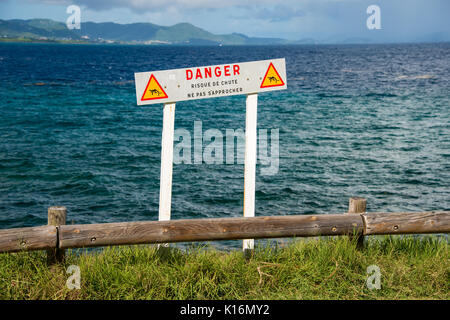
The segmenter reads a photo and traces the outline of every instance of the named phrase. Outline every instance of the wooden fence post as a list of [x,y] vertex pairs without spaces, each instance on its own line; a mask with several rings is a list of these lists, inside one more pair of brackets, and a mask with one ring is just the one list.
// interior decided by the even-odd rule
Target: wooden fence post
[[[367,202],[365,198],[357,197],[351,197],[349,200],[349,205],[348,214],[358,214],[365,213],[366,211],[366,204]],[[364,244],[364,236],[362,235],[358,235],[357,237],[356,235],[357,244],[357,248],[363,248]],[[353,240],[353,235],[351,235],[349,240]]]
[[[67,211],[66,207],[62,206],[54,206],[48,208],[48,225],[55,226],[66,225],[66,219]],[[58,248],[59,244],[59,240],[56,243],[56,248],[47,250],[47,263],[50,265],[64,261],[65,255],[65,250]],[[58,236],[59,231],[56,235]]]

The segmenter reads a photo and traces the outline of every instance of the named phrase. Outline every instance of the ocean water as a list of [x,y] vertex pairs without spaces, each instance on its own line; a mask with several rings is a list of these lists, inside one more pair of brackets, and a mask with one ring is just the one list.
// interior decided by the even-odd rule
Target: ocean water
[[[68,223],[92,223],[157,220],[158,215],[162,105],[136,106],[134,72],[168,69],[286,57],[288,90],[259,94],[258,128],[279,129],[279,169],[276,175],[261,175],[257,166],[256,189],[256,216],[346,212],[349,196],[362,196],[368,199],[367,211],[399,211],[450,210],[450,43],[437,44],[281,46],[239,47],[184,47],[28,44],[0,44],[0,229],[47,224],[47,206],[62,205],[68,207]],[[175,164],[173,171],[172,218],[242,217],[243,197],[243,164]],[[245,95],[177,103],[175,127],[187,129],[193,135],[194,121],[202,121],[203,131],[212,128],[220,130],[245,128]]]

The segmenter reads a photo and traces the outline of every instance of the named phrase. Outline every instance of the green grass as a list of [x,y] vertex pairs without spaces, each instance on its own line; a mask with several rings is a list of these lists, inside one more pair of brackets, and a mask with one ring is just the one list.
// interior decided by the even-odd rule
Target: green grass
[[[174,248],[159,252],[152,246],[129,246],[108,248],[98,251],[68,251],[64,264],[46,267],[46,252],[24,252],[12,254],[0,254],[0,299],[7,299],[445,299],[449,299],[450,270],[449,265],[448,242],[434,237],[417,238],[407,237],[387,237],[377,241],[370,241],[363,250],[357,250],[356,245],[345,237],[336,237],[293,242],[282,248],[272,244],[257,248],[252,258],[247,261],[239,250],[227,252],[198,246],[183,250]],[[66,286],[67,277],[66,268],[73,264],[79,266],[81,271],[81,290],[69,290]],[[368,265],[377,265],[381,271],[381,290],[369,290],[366,285]]]

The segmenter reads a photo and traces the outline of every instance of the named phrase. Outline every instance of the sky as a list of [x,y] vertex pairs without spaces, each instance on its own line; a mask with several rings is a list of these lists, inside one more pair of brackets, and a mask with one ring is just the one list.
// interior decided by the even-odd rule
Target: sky
[[[292,40],[298,40],[311,38],[320,41],[330,41],[347,38],[363,38],[378,41],[418,41],[432,37],[439,38],[450,41],[450,0],[240,0],[33,0],[0,0],[0,19],[16,19],[47,18],[58,21],[65,22],[69,15],[66,10],[69,5],[78,5],[81,9],[81,21],[128,23],[139,22],[147,22],[167,26],[186,21],[215,34],[242,33],[249,36],[282,38]],[[368,29],[366,22],[370,15],[366,9],[371,5],[377,5],[380,9],[380,29]]]

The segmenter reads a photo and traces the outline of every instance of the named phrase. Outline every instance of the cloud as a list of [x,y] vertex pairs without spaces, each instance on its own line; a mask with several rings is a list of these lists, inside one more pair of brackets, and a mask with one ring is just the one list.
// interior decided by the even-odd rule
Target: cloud
[[289,20],[293,18],[302,17],[306,14],[303,10],[285,6],[283,5],[277,5],[272,8],[264,8],[257,10],[253,16],[258,19],[267,20],[271,22],[276,22],[285,21]]
[[209,12],[213,11],[220,12],[224,10],[232,11],[236,14],[245,12],[247,17],[242,15],[242,19],[248,19],[248,17],[273,22],[280,22],[304,16],[308,13],[317,14],[315,13],[330,15],[336,14],[336,8],[346,6],[346,4],[356,3],[360,0],[254,0],[147,0],[17,0],[13,0],[18,2],[25,3],[67,6],[73,4],[78,5],[84,9],[100,12],[118,9],[128,9],[135,14],[149,14],[163,12],[177,12],[181,14],[203,11]]
[[127,8],[137,13],[147,13],[164,11],[170,8],[178,8],[180,11],[185,10],[204,10],[227,8],[245,5],[252,5],[250,6],[271,2],[268,0],[253,0],[249,1],[235,0],[229,0],[225,1],[221,0],[142,0],[28,0],[29,3],[39,3],[55,5],[68,5],[75,4],[91,10],[99,11],[108,10],[119,8]]
[[[439,32],[448,32],[450,24],[448,14],[450,7],[450,0],[408,0],[353,0],[0,0],[0,4],[7,3],[2,10],[0,16],[12,18],[51,17],[59,21],[65,20],[67,16],[64,7],[73,4],[81,6],[83,21],[130,23],[135,22],[150,22],[162,25],[170,25],[182,22],[188,22],[214,33],[242,32],[250,36],[268,36],[294,39],[307,38],[327,39],[336,34],[348,37],[362,37],[387,40],[411,41],[421,35]],[[380,5],[382,30],[370,31],[366,28],[367,7],[372,4]]]

